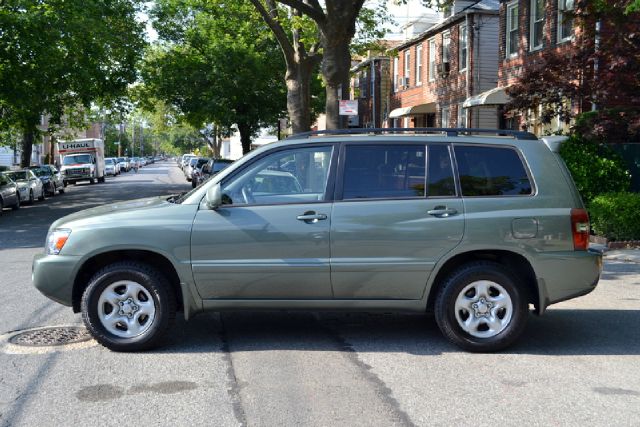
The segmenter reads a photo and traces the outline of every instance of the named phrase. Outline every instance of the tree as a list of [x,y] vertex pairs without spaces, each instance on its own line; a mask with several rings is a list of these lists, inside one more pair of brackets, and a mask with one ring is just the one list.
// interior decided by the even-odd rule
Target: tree
[[138,9],[137,0],[8,0],[3,3],[0,15],[0,98],[0,127],[5,129],[12,127],[20,129],[23,138],[21,165],[26,167],[30,161],[32,145],[37,136],[41,116],[47,114],[52,125],[62,123],[66,108],[87,107],[94,101],[111,102],[125,93],[128,85],[136,79],[135,66],[144,48],[143,25],[135,20]]
[[637,112],[640,107],[640,12],[625,12],[632,0],[600,0],[596,1],[578,0],[575,7],[574,20],[575,36],[573,49],[548,50],[536,64],[525,72],[516,84],[508,90],[511,100],[505,107],[514,114],[529,110],[541,110],[541,122],[549,123],[555,116],[568,123],[575,115],[575,103],[585,108],[591,104],[596,105],[599,109],[622,105],[634,107]]
[[154,23],[162,42],[149,51],[142,72],[146,95],[161,100],[179,111],[183,120],[196,129],[201,129],[213,122],[225,130],[237,125],[244,153],[250,150],[251,138],[261,127],[273,123],[283,115],[285,104],[285,89],[281,81],[284,65],[277,45],[251,5],[240,3],[230,3],[219,0],[189,0],[185,1],[164,0],[157,2],[152,12]]

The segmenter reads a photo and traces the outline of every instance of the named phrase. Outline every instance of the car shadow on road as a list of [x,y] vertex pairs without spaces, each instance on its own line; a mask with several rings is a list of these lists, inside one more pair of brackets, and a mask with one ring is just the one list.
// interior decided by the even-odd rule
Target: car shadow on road
[[[464,351],[446,341],[440,332],[433,317],[428,315],[395,314],[272,312],[236,312],[230,313],[200,315],[188,322],[179,321],[172,332],[168,345],[157,351],[173,353],[224,351],[228,349],[232,352],[282,350],[382,352],[391,352],[430,356]],[[543,317],[531,316],[525,332],[517,343],[501,354],[526,354],[560,356],[569,355],[640,355],[640,310],[589,310],[551,309]]]

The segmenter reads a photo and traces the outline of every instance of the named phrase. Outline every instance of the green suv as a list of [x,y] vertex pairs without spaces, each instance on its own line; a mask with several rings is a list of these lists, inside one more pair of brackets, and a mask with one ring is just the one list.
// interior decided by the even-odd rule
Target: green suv
[[602,267],[601,254],[588,251],[589,219],[572,179],[552,144],[525,132],[460,129],[366,129],[305,134],[255,150],[197,188],[181,196],[145,199],[89,209],[62,218],[51,224],[44,253],[33,260],[33,283],[43,294],[82,313],[85,324],[98,342],[115,351],[145,350],[159,344],[179,310],[187,319],[199,312],[231,310],[342,310],[432,312],[447,339],[468,351],[497,351],[510,345],[523,333],[530,305],[541,315],[550,304],[587,294],[596,287]]

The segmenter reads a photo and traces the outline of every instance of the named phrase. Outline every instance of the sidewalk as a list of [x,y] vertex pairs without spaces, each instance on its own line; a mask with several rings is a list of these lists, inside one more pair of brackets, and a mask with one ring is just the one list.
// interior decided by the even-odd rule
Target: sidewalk
[[618,249],[608,250],[605,246],[592,243],[589,245],[589,249],[598,251],[603,253],[605,260],[612,260],[633,263],[640,263],[640,249]]

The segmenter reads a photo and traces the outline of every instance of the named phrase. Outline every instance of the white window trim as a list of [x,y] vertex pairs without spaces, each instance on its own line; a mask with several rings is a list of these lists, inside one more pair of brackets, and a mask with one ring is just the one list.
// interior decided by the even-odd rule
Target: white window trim
[[457,126],[459,127],[466,128],[467,126],[467,111],[468,110],[463,107],[463,103],[458,104],[457,122]]
[[[518,49],[514,52],[510,52],[510,38],[511,32],[509,27],[511,14],[510,11],[515,8],[518,9],[518,16],[519,14],[519,5],[518,0],[516,0],[506,5],[506,23],[505,27],[506,29],[505,52],[505,58],[513,58],[518,56]],[[516,24],[515,29],[517,32],[520,38],[520,29],[517,21]],[[518,45],[521,43],[518,40]],[[511,28],[512,31],[515,28]]]
[[533,44],[534,38],[535,23],[536,23],[534,14],[535,8],[534,6],[537,1],[542,1],[544,4],[544,0],[530,0],[530,18],[529,35],[529,39],[530,51],[534,51],[542,49],[544,45],[544,38],[545,16],[545,11],[544,6],[542,11],[543,15],[541,20],[543,24],[542,27],[542,35],[541,39],[542,41],[539,45],[535,46]]
[[557,39],[557,44],[559,44],[574,40],[574,31],[572,31],[570,36],[562,38],[558,38],[561,34],[562,30],[562,18],[564,14],[564,11],[568,10],[572,10],[574,9],[561,9],[560,7],[561,3],[566,3],[567,0],[557,0],[557,31],[556,35]]
[[393,91],[396,92],[398,91],[399,84],[399,59],[398,57],[394,57],[393,62],[393,71],[394,75],[393,84]]
[[435,38],[428,39],[429,54],[429,58],[428,67],[429,65],[428,74],[428,80],[431,82],[435,81],[437,73],[436,71],[437,63],[437,57],[436,53],[437,47],[436,43]]
[[411,79],[411,58],[410,49],[408,48],[404,53],[404,76],[402,76],[406,79],[409,78],[409,83],[406,87],[410,87]]
[[[458,28],[458,60],[459,72],[464,72],[467,70],[469,58],[468,41],[468,34],[466,24],[460,24]],[[465,43],[465,50],[466,52],[464,64],[461,64],[462,48],[461,50],[462,42],[461,44],[462,39],[461,35],[463,27],[465,30],[465,35],[464,39]]]
[[[446,57],[447,55],[447,62],[451,63],[451,35],[450,31],[447,31],[442,33],[442,56],[441,61],[445,63],[445,52],[447,52]],[[445,40],[448,40],[448,45],[445,45]]]
[[422,85],[422,61],[423,61],[422,57],[423,47],[421,43],[420,45],[416,46],[415,65],[415,85],[417,86]]
[[[441,108],[441,112],[440,116],[441,122],[441,127],[444,128],[448,128],[450,125],[450,118],[451,120],[450,113],[450,108],[447,106]],[[445,115],[446,117],[446,124],[445,121]]]

